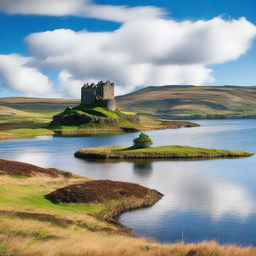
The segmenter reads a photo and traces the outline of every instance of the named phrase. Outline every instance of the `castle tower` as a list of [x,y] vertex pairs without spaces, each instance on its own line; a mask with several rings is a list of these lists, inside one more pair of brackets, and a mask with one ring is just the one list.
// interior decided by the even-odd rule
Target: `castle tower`
[[115,111],[116,109],[115,99],[114,90],[115,85],[109,81],[105,82],[101,81],[96,84],[95,83],[89,84],[88,83],[84,85],[81,89],[81,104],[83,105],[87,105],[94,104],[98,103],[105,107],[109,110]]

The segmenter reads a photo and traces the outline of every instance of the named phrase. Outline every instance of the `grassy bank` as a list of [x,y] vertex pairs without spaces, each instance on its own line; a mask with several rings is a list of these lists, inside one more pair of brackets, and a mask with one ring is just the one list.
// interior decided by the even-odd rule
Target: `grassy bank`
[[[2,174],[0,177],[0,256],[8,256],[96,256],[163,256],[167,255],[180,256],[256,256],[256,249],[251,247],[243,248],[231,245],[220,246],[215,242],[205,242],[197,244],[186,244],[182,243],[170,244],[162,244],[149,240],[136,238],[130,235],[118,226],[109,222],[114,220],[109,217],[120,213],[120,209],[124,209],[118,200],[105,201],[106,194],[99,189],[96,197],[99,203],[92,202],[82,203],[63,202],[53,203],[45,198],[46,195],[64,188],[68,189],[74,185],[69,194],[75,193],[79,185],[94,182],[86,178],[67,175],[54,171],[54,175],[49,174],[51,170],[25,165],[7,162],[1,162],[0,169]],[[139,204],[139,195],[144,193],[144,188],[140,187],[130,190],[129,184],[126,191],[114,188],[112,196],[122,196],[126,192],[141,191],[133,195],[136,199],[129,197],[122,203],[126,205]],[[91,187],[96,188],[95,184],[91,183]],[[26,175],[25,169],[29,170]],[[12,167],[8,170],[7,166]]]
[[194,147],[182,146],[168,146],[156,147],[141,149],[135,149],[132,147],[127,148],[123,147],[113,146],[115,147],[109,147],[87,148],[78,150],[74,155],[79,158],[98,159],[200,159],[221,158],[244,157],[248,157],[253,155],[253,153],[241,151],[225,150],[210,149]]

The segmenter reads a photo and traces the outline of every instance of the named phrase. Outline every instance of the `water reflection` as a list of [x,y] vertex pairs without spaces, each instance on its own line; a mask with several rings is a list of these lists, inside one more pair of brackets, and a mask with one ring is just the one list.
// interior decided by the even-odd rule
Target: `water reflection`
[[[226,159],[199,161],[89,161],[75,158],[73,154],[78,148],[106,146],[112,145],[129,146],[134,138],[138,136],[137,132],[110,137],[106,135],[99,137],[39,137],[35,139],[27,139],[4,141],[0,142],[0,152],[1,158],[6,159],[22,161],[45,167],[53,167],[74,172],[78,174],[97,179],[108,179],[135,182],[148,187],[156,189],[165,194],[164,198],[153,207],[128,213],[121,216],[121,222],[132,228],[137,235],[149,237],[168,242],[180,241],[182,231],[186,241],[192,242],[215,239],[223,243],[238,243],[244,245],[256,245],[256,203],[256,156],[239,159]],[[147,132],[155,143],[155,145],[164,145],[168,144],[243,150],[256,152],[256,120],[222,120],[220,121],[199,121],[203,125],[197,128],[151,131]]]
[[140,177],[146,177],[144,178],[151,176],[153,168],[152,163],[152,161],[142,160],[136,160],[135,162],[134,160],[133,171],[134,169],[134,174]]
[[158,183],[157,176],[162,177],[161,186],[154,186],[151,179],[146,183],[151,187],[155,187],[165,194],[164,198],[151,208],[138,210],[127,213],[121,216],[120,220],[122,224],[127,225],[133,229],[135,234],[139,236],[150,237],[155,237],[162,242],[173,241],[180,241],[181,233],[185,234],[186,241],[191,242],[196,242],[204,240],[217,240],[221,243],[242,243],[246,245],[256,244],[254,238],[256,233],[253,227],[255,226],[255,196],[250,189],[243,185],[231,180],[227,181],[213,175],[203,168],[201,169],[197,162],[188,162],[192,169],[184,169],[184,163],[176,162],[174,166],[171,165],[165,166],[161,163],[154,163],[153,168],[154,182]]
[[248,190],[244,187],[233,183],[220,180],[205,175],[203,171],[196,171],[198,172],[190,171],[182,172],[173,170],[172,174],[172,178],[168,180],[168,193],[165,202],[168,206],[168,211],[171,207],[176,210],[189,211],[203,211],[214,217],[220,218],[223,215],[231,215],[235,217],[246,217],[254,211],[254,203]]

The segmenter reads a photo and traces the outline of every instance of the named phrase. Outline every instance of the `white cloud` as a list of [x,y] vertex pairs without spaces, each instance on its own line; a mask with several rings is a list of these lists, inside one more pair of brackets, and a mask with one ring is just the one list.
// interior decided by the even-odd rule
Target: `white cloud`
[[[119,93],[130,91],[138,86],[173,84],[193,84],[200,85],[207,82],[212,82],[211,70],[208,65],[222,63],[236,59],[248,50],[256,34],[256,27],[245,19],[226,20],[219,17],[207,21],[187,22],[189,21],[179,22],[156,18],[152,19],[131,21],[123,24],[120,28],[112,32],[89,32],[85,30],[78,32],[66,29],[61,29],[28,35],[26,40],[32,53],[36,58],[40,66],[67,72],[74,82],[83,81],[111,80],[119,85]],[[70,90],[72,97],[76,94],[74,90]]]
[[[0,11],[12,14],[27,14],[61,16],[70,15],[95,18],[121,22],[120,28],[110,32],[89,32],[85,30],[78,32],[67,29],[58,29],[29,35],[26,39],[33,58],[33,64],[38,68],[32,68],[32,60],[28,66],[26,62],[17,65],[38,74],[38,78],[46,84],[44,91],[49,90],[49,80],[37,69],[46,68],[59,72],[58,91],[65,90],[71,97],[78,97],[80,93],[79,85],[84,81],[113,80],[118,86],[117,93],[125,93],[134,89],[138,86],[173,84],[193,84],[200,85],[214,81],[210,65],[235,60],[248,51],[256,34],[256,26],[249,22],[245,18],[225,20],[219,16],[210,20],[186,21],[180,22],[165,18],[163,9],[151,6],[132,7],[95,4],[90,0],[0,0]],[[8,82],[9,86],[18,90],[28,92],[29,86],[25,83],[15,84]],[[36,88],[31,87],[33,94]]]
[[52,90],[52,85],[47,76],[43,75],[39,70],[35,68],[30,66],[29,64],[33,59],[28,57],[23,57],[19,55],[15,54],[9,55],[0,55],[0,78],[3,79],[3,85],[15,91],[23,93],[28,96],[36,96],[49,95]]
[[89,0],[7,0],[0,0],[0,11],[5,12],[11,14],[29,14],[38,15],[61,16],[70,15],[84,17],[88,17],[108,20],[120,22],[125,22],[130,20],[139,19],[143,19],[151,17],[161,17],[164,13],[162,9],[151,6],[133,7],[110,5],[99,5],[95,4]]
[[78,80],[73,79],[71,74],[64,70],[62,71],[61,71],[58,77],[59,82],[59,86],[60,86],[65,89],[64,90],[68,96],[71,96],[75,98],[80,98],[81,94],[81,89],[83,82],[84,81]]

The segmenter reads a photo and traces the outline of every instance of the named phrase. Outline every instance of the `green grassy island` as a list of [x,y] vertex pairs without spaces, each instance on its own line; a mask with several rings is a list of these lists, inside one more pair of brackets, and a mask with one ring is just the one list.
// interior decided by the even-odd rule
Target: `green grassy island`
[[63,112],[59,114],[54,116],[49,128],[60,134],[68,134],[100,132],[128,132],[149,130],[170,128],[191,127],[196,127],[200,125],[192,122],[184,121],[177,121],[157,120],[156,118],[143,116],[132,112],[125,112],[118,110],[113,111],[108,109],[104,107],[99,103],[88,105],[79,105],[74,107],[68,106]]
[[210,149],[194,147],[184,146],[178,146],[175,145],[171,146],[167,146],[147,148],[139,148],[139,149],[132,147],[121,147],[117,146],[107,147],[87,148],[78,150],[74,155],[79,158],[90,159],[200,159],[223,158],[248,157],[252,156],[253,153],[241,151],[226,150]]

